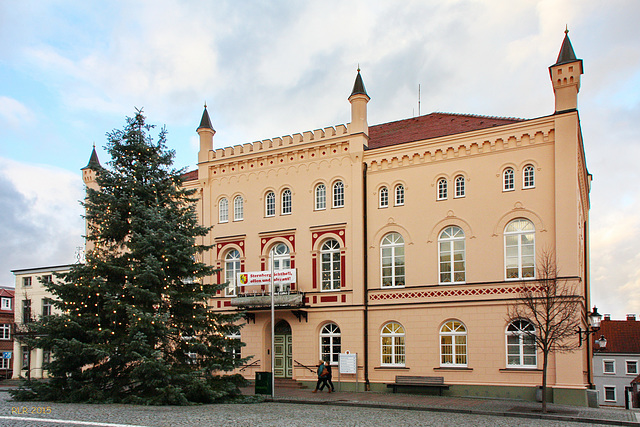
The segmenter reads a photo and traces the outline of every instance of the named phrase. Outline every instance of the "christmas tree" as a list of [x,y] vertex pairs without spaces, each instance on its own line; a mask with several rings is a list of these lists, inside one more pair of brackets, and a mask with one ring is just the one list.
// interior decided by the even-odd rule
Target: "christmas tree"
[[28,345],[52,352],[51,361],[45,365],[51,379],[47,382],[30,381],[13,395],[19,399],[140,403],[145,404],[181,404],[222,401],[239,395],[238,387],[244,380],[240,375],[224,375],[246,361],[239,358],[241,341],[230,337],[239,334],[239,314],[220,314],[209,309],[207,302],[224,284],[204,284],[203,278],[213,274],[214,270],[198,260],[209,247],[196,243],[210,231],[197,222],[195,191],[182,186],[183,171],[172,169],[174,153],[166,148],[166,129],[160,130],[156,142],[150,134],[153,126],[147,124],[140,109],[123,129],[108,133],[107,151],[111,155],[110,168],[96,171],[99,190],[88,189],[84,203],[88,228],[86,261],[46,286],[55,298],[52,303],[60,313],[29,324],[30,333],[23,339]]

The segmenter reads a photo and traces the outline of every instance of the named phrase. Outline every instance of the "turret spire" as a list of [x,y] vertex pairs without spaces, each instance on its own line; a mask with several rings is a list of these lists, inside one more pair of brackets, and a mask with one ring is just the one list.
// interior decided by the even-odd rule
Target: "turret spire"
[[558,65],[570,62],[573,62],[577,60],[576,56],[569,38],[568,35],[569,31],[567,26],[565,30],[565,36],[555,65]]

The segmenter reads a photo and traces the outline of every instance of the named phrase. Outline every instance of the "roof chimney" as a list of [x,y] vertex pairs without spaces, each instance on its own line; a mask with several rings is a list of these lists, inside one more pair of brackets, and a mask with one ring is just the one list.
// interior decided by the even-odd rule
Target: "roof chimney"
[[604,320],[611,320],[611,315],[609,314],[604,314]]
[[636,320],[635,315],[636,314],[627,314],[627,319],[625,320],[630,321],[634,321]]

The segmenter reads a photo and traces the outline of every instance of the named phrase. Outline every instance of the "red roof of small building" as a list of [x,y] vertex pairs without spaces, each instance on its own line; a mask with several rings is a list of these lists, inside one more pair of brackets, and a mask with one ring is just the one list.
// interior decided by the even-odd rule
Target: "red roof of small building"
[[0,296],[5,297],[9,297],[13,298],[15,293],[15,289],[13,288],[0,287]]
[[[635,319],[635,317],[628,317],[627,320],[613,320],[605,319],[601,321],[600,329],[592,335],[593,348],[600,353],[636,353],[640,354],[640,321]],[[600,349],[594,341],[602,336],[604,336],[607,342],[605,349]]]
[[445,136],[510,124],[524,121],[525,119],[456,114],[435,112],[430,114],[369,127],[369,149],[372,149]]
[[198,171],[197,169],[192,171],[186,172],[182,175],[182,177],[184,181],[188,181],[197,180],[198,178]]

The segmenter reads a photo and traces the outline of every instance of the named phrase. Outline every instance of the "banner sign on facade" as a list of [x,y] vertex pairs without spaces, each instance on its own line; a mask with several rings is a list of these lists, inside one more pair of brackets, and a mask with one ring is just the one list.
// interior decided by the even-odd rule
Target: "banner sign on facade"
[[3,359],[11,359],[12,357],[12,352],[10,351],[8,352],[4,352],[2,353],[3,357]]
[[[271,271],[260,271],[258,272],[242,272],[237,274],[237,286],[269,286],[271,282]],[[283,284],[296,283],[296,269],[285,269],[281,270],[278,270],[273,273],[273,281],[275,286]]]
[[357,354],[339,353],[339,372],[342,374],[357,374]]

